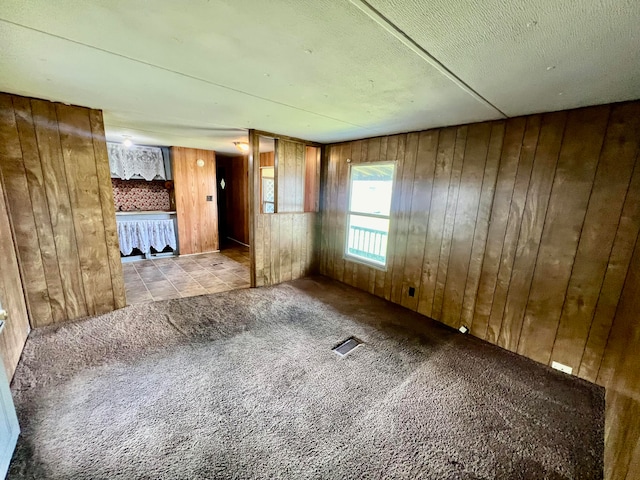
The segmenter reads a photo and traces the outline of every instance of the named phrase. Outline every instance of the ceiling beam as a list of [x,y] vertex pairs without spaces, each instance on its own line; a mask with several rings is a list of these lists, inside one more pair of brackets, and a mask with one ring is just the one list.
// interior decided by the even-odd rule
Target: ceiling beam
[[396,25],[374,7],[364,0],[350,0],[348,1],[365,14],[398,40],[405,46],[419,57],[428,63],[446,77],[477,100],[493,109],[497,112],[504,118],[509,118],[505,113],[456,75]]

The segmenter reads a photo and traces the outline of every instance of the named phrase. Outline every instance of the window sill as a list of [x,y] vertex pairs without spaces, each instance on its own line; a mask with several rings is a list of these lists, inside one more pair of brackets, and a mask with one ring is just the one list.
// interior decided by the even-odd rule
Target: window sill
[[364,259],[345,254],[343,256],[343,260],[351,262],[357,264],[363,265],[380,271],[387,272],[387,265],[383,265],[376,263],[368,262]]

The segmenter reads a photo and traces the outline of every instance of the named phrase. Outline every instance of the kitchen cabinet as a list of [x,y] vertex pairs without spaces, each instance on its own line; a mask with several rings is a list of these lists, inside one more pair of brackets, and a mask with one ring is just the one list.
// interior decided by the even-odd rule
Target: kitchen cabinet
[[111,177],[125,180],[134,179],[144,179],[148,181],[155,180],[164,180],[168,179],[163,150],[159,147],[137,146],[127,147],[121,144],[109,142],[107,143]]

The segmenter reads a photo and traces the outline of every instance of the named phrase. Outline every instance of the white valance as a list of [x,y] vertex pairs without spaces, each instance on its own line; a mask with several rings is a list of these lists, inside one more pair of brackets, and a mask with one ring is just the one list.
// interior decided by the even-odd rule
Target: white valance
[[108,142],[107,144],[111,175],[123,179],[128,180],[137,175],[149,181],[157,178],[162,179],[166,179],[164,163],[161,149],[156,147],[132,146],[128,148],[121,144]]
[[167,245],[175,251],[177,247],[174,220],[145,220],[143,221],[118,221],[117,225],[120,247],[120,251],[125,255],[130,255],[135,247],[144,253],[148,253],[151,246],[160,253]]

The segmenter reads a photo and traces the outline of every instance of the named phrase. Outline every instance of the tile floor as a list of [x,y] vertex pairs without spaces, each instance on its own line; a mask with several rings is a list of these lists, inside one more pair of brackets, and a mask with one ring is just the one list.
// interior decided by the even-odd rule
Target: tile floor
[[181,257],[174,257],[136,261],[123,264],[127,301],[128,305],[153,301],[192,296],[249,287],[249,248],[240,246],[235,246],[217,253],[210,253]]

